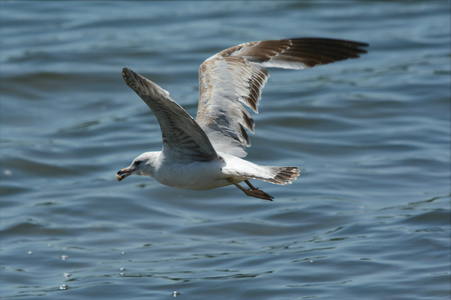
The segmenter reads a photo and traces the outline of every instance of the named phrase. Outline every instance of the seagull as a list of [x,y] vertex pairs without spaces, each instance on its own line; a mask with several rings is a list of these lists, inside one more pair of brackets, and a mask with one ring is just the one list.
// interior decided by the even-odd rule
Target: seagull
[[[140,96],[156,116],[160,126],[163,144],[162,150],[143,153],[134,159],[131,165],[117,172],[116,177],[119,182],[132,174],[152,177],[160,183],[172,187],[196,190],[205,190],[234,185],[248,196],[269,200],[275,198],[255,187],[249,180],[253,179],[280,185],[290,184],[299,177],[300,169],[296,167],[262,166],[243,159],[246,155],[246,148],[251,146],[247,131],[254,133],[254,120],[246,107],[257,113],[262,91],[270,75],[266,68],[305,69],[351,58],[358,58],[360,54],[368,52],[362,47],[370,46],[365,43],[345,40],[322,38],[294,38],[289,39],[248,42],[226,49],[210,57],[201,64],[199,71],[199,100],[196,120],[192,117],[176,102],[170,97],[168,92],[153,82],[127,68],[122,68],[122,75],[127,85]],[[248,188],[239,185],[244,181]]]

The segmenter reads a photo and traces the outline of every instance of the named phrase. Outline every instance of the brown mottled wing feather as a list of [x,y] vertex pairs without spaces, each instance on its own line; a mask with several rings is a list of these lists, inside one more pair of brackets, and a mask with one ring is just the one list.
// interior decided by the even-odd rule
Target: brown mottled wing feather
[[169,93],[154,83],[129,69],[123,68],[122,74],[127,85],[138,94],[154,113],[160,125],[163,142],[163,152],[180,162],[201,161],[208,161],[216,158],[217,154],[205,133],[196,122],[182,107],[169,97]]
[[305,69],[350,58],[358,58],[360,54],[367,52],[361,48],[369,45],[364,43],[343,40],[316,38],[296,38],[292,39],[262,41],[245,43],[222,51],[206,60],[201,66],[199,72],[199,81],[200,97],[196,121],[206,133],[217,150],[243,157],[246,155],[244,146],[250,146],[250,141],[245,129],[254,132],[254,121],[245,107],[250,107],[254,112],[258,112],[258,106],[262,90],[269,77],[269,73],[265,68]]

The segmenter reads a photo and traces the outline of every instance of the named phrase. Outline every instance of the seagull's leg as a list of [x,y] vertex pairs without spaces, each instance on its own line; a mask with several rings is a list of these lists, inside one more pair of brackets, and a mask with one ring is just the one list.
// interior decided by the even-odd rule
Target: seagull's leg
[[[273,197],[261,190],[260,190],[252,185],[248,180],[244,180],[244,181],[250,188],[253,193],[261,195],[261,196],[257,198],[259,198],[268,200],[273,201],[271,200],[275,198]],[[256,197],[258,196],[253,196]],[[262,196],[264,197],[261,197]]]
[[271,200],[275,198],[271,196],[259,189],[254,187],[248,180],[245,180],[246,184],[250,187],[250,189],[246,189],[241,186],[232,179],[230,178],[227,180],[232,183],[241,190],[248,196],[250,196],[266,200],[273,201]]
[[258,188],[255,188],[248,180],[244,180],[245,183],[253,190],[258,190]]

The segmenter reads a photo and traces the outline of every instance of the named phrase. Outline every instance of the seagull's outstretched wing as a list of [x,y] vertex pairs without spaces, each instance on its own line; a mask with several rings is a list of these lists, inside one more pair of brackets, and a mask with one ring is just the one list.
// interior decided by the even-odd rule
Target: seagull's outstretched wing
[[314,38],[296,38],[291,39],[251,42],[242,44],[222,51],[206,60],[200,67],[199,74],[199,90],[200,94],[198,110],[196,121],[207,134],[215,148],[227,153],[242,157],[246,155],[244,146],[250,146],[250,141],[245,129],[254,132],[254,122],[244,105],[250,107],[254,112],[258,112],[258,104],[261,97],[261,91],[270,75],[265,68],[305,69],[350,58],[358,58],[360,53],[367,53],[361,48],[369,45],[364,43],[342,40]]
[[160,125],[163,142],[163,152],[180,162],[199,161],[208,161],[217,158],[217,154],[205,133],[191,116],[178,104],[170,97],[168,92],[149,80],[127,68],[123,68],[122,73],[124,79],[127,85],[139,95],[154,113]]

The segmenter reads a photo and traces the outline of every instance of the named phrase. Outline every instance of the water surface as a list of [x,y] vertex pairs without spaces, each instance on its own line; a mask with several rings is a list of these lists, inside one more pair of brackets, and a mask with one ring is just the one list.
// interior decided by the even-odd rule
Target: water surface
[[[450,299],[450,4],[446,1],[432,1],[240,2],[38,2],[0,2],[1,177],[1,298],[92,299],[161,299],[177,297],[188,299]],[[118,184],[114,174],[142,152],[161,149],[161,136],[158,124],[146,105],[122,81],[121,68],[127,66],[163,86],[190,114],[196,115],[198,92],[197,70],[202,61],[221,50],[242,42],[291,37],[330,37],[369,42],[369,53],[360,59],[341,62],[304,71],[273,70],[264,92],[248,159],[262,165],[298,165],[302,171],[301,177],[289,187],[254,182],[275,198],[274,203],[247,197],[234,186],[208,191],[186,191],[163,186],[148,178],[130,177]]]

